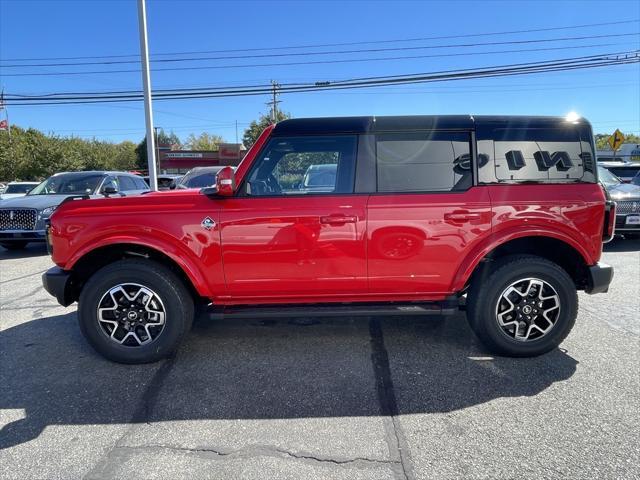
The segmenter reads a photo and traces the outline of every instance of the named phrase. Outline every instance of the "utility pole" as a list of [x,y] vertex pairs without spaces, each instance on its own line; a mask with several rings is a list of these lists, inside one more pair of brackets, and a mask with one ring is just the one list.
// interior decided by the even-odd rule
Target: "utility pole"
[[140,42],[141,58],[142,76],[143,84],[146,127],[147,155],[149,179],[150,190],[157,191],[157,173],[155,157],[156,152],[155,148],[151,92],[151,86],[149,62],[147,34],[146,7],[145,0],[138,0],[138,13]]
[[271,106],[271,110],[272,122],[275,124],[278,120],[278,109],[277,104],[281,103],[281,101],[277,100],[279,84],[273,80],[271,81],[272,87],[272,101],[266,104]]
[[158,131],[159,127],[155,126],[154,127],[154,137],[156,152],[157,168],[159,173],[162,173],[161,166],[160,155],[159,146],[158,135]]

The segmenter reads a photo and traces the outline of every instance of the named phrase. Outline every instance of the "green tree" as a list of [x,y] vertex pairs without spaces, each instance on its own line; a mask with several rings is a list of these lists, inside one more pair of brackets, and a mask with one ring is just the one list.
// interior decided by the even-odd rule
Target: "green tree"
[[[273,123],[270,115],[265,115],[261,114],[258,120],[254,120],[245,131],[243,137],[243,143],[246,148],[250,148],[256,141],[265,128],[266,128]],[[292,117],[290,113],[279,111],[277,113],[277,121],[281,121]]]
[[[147,151],[147,143],[146,137],[136,146],[135,151],[137,158],[137,168],[144,169],[148,168]],[[159,129],[157,136],[157,143],[160,145],[181,145],[179,137],[172,131],[167,135],[163,129]]]
[[[614,133],[599,133],[594,135],[594,139],[596,144],[596,149],[601,150],[610,150],[610,146],[608,145],[608,141],[609,137]],[[640,136],[629,133],[624,135],[625,138],[624,143],[633,143],[637,144],[640,143]]]
[[199,135],[190,134],[187,138],[184,144],[185,148],[192,150],[218,150],[221,143],[225,143],[224,139],[221,136],[207,133],[208,132],[204,132]]
[[94,139],[88,140],[76,137],[61,137],[51,134],[47,135],[35,129],[25,129],[12,124],[10,136],[8,132],[0,132],[0,180],[41,180],[48,177],[54,173],[65,171],[74,171],[94,169],[99,170],[128,170],[134,168],[136,164],[135,144],[131,142],[123,142],[118,144]]

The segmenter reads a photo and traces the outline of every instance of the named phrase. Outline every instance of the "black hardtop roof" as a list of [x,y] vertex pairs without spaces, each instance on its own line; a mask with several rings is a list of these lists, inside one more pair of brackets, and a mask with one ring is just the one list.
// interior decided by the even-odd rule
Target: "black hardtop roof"
[[458,115],[416,115],[414,116],[388,116],[330,117],[290,119],[277,123],[273,131],[272,135],[291,135],[327,133],[368,133],[410,130],[467,130],[484,125],[489,125],[493,127],[518,128],[565,128],[569,125],[588,125],[587,121],[581,118],[575,122],[568,122],[564,117],[548,116],[488,116]]

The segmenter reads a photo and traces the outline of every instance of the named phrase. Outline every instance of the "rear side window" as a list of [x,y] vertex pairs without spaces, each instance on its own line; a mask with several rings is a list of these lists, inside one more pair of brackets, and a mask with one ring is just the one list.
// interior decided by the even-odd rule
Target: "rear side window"
[[595,182],[593,155],[589,143],[580,139],[579,132],[573,129],[510,129],[493,129],[490,135],[492,139],[483,139],[478,141],[479,183],[508,183],[526,181],[546,183],[583,181]]
[[145,181],[142,178],[138,177],[132,177],[137,189],[141,190],[145,190],[149,188]]
[[472,186],[472,174],[470,166],[470,135],[466,133],[450,132],[403,132],[399,133],[378,134],[376,138],[377,174],[377,191],[382,192],[441,192],[465,190]]

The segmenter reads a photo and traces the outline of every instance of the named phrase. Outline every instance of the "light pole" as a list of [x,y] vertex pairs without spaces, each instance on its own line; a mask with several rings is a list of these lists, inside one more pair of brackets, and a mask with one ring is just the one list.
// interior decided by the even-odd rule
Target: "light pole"
[[146,9],[145,0],[138,0],[138,12],[140,41],[141,59],[142,75],[144,94],[145,117],[146,123],[147,157],[150,189],[157,192],[157,172],[155,158],[155,145],[151,96],[151,87],[147,35]]

